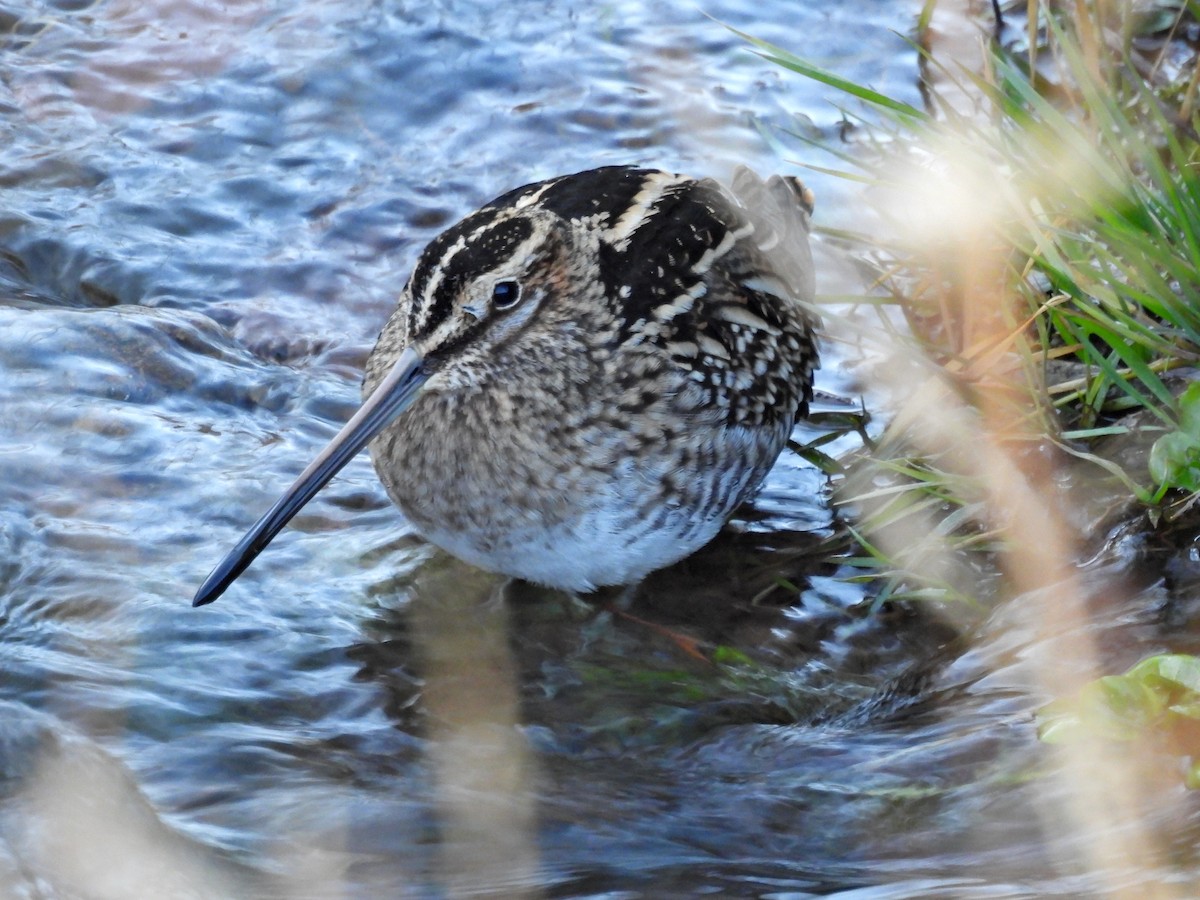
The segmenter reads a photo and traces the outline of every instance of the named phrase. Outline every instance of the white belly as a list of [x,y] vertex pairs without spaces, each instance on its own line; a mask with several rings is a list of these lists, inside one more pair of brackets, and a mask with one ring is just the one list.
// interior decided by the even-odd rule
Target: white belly
[[586,591],[603,586],[636,583],[651,572],[681,560],[712,540],[739,504],[757,487],[766,473],[765,467],[748,465],[732,464],[704,475],[711,483],[700,506],[663,503],[657,485],[647,483],[646,472],[634,472],[632,464],[620,479],[611,483],[605,492],[576,498],[577,514],[550,527],[530,517],[505,523],[503,528],[480,530],[443,529],[429,523],[417,528],[426,539],[455,556],[478,567],[560,589]]

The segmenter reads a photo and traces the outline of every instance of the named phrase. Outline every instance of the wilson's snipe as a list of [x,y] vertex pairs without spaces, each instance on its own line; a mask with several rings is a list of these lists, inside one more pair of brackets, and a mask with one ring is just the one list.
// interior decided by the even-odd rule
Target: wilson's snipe
[[486,569],[573,591],[630,583],[693,552],[711,539],[734,510],[759,485],[782,450],[796,418],[806,413],[815,361],[812,263],[808,243],[811,196],[797,180],[775,176],[764,182],[743,168],[728,191],[713,181],[630,167],[606,167],[532,184],[507,193],[442,233],[426,248],[367,362],[363,405],[341,432],[208,577],[193,601],[198,606],[215,600],[305,503],[367,443],[388,492],[420,534],[459,558]]

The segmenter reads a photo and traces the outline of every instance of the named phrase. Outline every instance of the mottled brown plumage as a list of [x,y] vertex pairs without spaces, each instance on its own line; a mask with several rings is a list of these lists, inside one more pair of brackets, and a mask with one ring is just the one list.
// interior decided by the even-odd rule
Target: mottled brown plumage
[[392,497],[423,536],[471,564],[545,584],[579,590],[634,581],[691,553],[712,538],[739,503],[757,488],[783,448],[796,418],[805,414],[816,357],[808,229],[811,199],[797,180],[775,177],[765,182],[741,169],[728,191],[716,183],[647,169],[609,166],[535,184],[507,193],[441,234],[425,249],[367,364],[363,410],[212,575],[196,602],[213,600],[306,500],[369,439],[378,474]]

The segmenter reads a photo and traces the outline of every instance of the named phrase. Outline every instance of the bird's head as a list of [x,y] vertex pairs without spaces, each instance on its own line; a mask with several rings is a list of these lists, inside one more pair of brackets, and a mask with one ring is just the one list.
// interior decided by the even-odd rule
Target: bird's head
[[472,214],[434,239],[421,255],[394,311],[368,361],[364,382],[366,397],[359,410],[268,512],[250,530],[208,577],[192,601],[197,606],[214,601],[287,523],[344,465],[414,402],[422,390],[464,389],[520,367],[513,360],[536,360],[538,344],[561,346],[564,329],[583,329],[573,305],[589,279],[587,266],[579,261],[597,246],[589,231],[541,207],[489,207]]
[[462,389],[477,385],[483,380],[510,370],[516,361],[526,358],[541,331],[561,337],[561,329],[576,320],[572,303],[585,291],[587,260],[596,258],[590,234],[550,211],[538,208],[488,207],[468,217],[435,238],[422,253],[392,315],[382,331],[374,353],[369,357],[364,385],[372,394],[407,351],[419,358],[427,389]]

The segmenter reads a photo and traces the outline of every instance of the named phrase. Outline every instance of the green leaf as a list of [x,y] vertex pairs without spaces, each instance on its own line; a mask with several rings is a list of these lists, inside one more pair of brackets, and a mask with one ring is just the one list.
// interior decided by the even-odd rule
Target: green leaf
[[1173,704],[1168,707],[1168,711],[1172,714],[1183,718],[1195,720],[1200,719],[1200,698],[1182,703]]
[[1200,440],[1182,432],[1175,432],[1160,437],[1152,446],[1149,456],[1149,469],[1152,479],[1159,484],[1192,492],[1200,491]]
[[1152,478],[1164,487],[1177,488],[1191,492],[1200,491],[1200,381],[1189,385],[1177,399],[1179,418],[1178,430],[1160,437],[1152,447],[1149,457],[1149,468]]
[[[1079,743],[1097,739],[1123,741],[1156,738],[1167,746],[1183,746],[1188,749],[1194,740],[1186,735],[1195,733],[1193,722],[1200,719],[1200,657],[1183,654],[1162,654],[1142,660],[1122,675],[1102,677],[1086,685],[1077,697],[1053,701],[1037,711],[1039,740],[1050,744]],[[1200,788],[1200,763],[1190,759],[1184,781],[1190,789]]]
[[1047,705],[1036,711],[1038,740],[1051,744],[1062,744],[1073,743],[1086,738],[1089,734],[1077,711],[1075,702],[1071,700],[1059,700]]
[[1166,708],[1167,701],[1162,692],[1127,673],[1123,676],[1102,676],[1082,691],[1081,705],[1092,714],[1097,725],[1109,729],[1111,734],[1122,739],[1132,739],[1161,718]]
[[1150,684],[1156,684],[1166,689],[1181,690],[1196,695],[1200,700],[1200,657],[1184,654],[1163,654],[1147,658],[1130,669],[1126,677]]
[[1188,386],[1178,399],[1180,410],[1180,431],[1200,442],[1200,382],[1194,382]]

